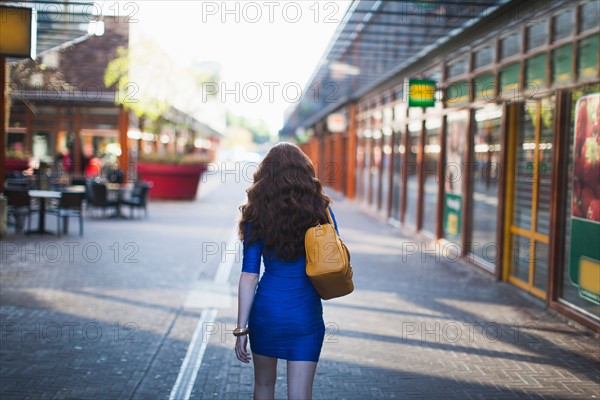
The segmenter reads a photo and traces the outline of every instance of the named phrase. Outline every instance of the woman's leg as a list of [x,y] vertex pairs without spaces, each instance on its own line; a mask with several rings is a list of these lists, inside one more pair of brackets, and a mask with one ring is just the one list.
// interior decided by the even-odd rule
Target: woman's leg
[[270,400],[274,399],[274,395],[277,371],[277,360],[279,359],[260,355],[253,353],[254,375],[255,379],[254,392],[254,400]]
[[287,374],[288,396],[288,400],[308,400],[312,399],[312,389],[317,363],[308,361],[287,361]]

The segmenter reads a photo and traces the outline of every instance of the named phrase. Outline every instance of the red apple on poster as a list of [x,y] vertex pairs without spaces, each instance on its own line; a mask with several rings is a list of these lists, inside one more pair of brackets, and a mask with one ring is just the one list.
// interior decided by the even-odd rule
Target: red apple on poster
[[581,198],[581,210],[587,211],[589,206],[591,203],[595,198],[595,193],[588,187],[586,187],[582,189],[580,200]]

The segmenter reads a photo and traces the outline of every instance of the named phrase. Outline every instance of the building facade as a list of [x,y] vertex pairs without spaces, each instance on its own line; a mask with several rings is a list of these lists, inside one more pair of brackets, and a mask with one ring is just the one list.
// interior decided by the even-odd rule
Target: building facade
[[[437,254],[454,259],[461,258],[532,295],[545,301],[548,306],[600,333],[600,204],[600,98],[598,1],[531,2],[530,7],[510,8],[511,4],[479,21],[409,65],[344,101],[329,113],[345,115],[347,123],[343,132],[328,132],[327,116],[311,121],[309,139],[301,146],[317,165],[320,178],[331,188],[360,203],[375,214],[408,232],[416,233],[417,242],[435,241]],[[409,107],[407,81],[414,78],[429,79],[436,82],[434,107]]]

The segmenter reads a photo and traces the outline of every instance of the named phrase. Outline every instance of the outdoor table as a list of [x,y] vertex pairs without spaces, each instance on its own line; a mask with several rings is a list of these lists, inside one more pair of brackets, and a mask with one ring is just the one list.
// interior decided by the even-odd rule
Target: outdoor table
[[[36,198],[40,200],[38,226],[37,230],[30,230],[25,233],[30,234],[54,234],[54,232],[48,231],[45,228],[46,200],[49,199],[61,199],[62,191],[40,190],[29,190],[28,193],[31,198]],[[63,192],[69,191],[67,192],[84,193],[86,188],[79,186],[69,186],[64,189]]]
[[45,224],[46,202],[47,199],[60,199],[62,193],[58,191],[42,190],[29,190],[28,193],[31,198],[36,198],[40,200],[38,226],[37,230],[32,230],[25,232],[28,234],[36,233],[39,234],[54,234],[54,233],[45,229]]

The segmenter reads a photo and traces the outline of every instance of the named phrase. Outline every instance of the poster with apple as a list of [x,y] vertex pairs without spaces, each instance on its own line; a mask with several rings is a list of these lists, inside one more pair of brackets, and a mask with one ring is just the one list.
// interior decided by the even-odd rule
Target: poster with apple
[[569,275],[573,284],[579,287],[579,293],[581,297],[600,305],[600,158],[600,92],[591,95],[583,96],[577,101],[575,110],[574,145],[574,174],[572,192],[571,219],[571,240],[569,264]]

